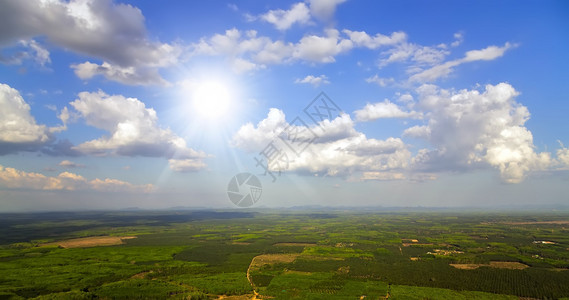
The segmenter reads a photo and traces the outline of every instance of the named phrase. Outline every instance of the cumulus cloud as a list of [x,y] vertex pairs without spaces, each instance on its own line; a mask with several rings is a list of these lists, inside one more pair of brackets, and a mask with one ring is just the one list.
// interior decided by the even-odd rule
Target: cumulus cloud
[[71,161],[67,160],[64,160],[59,163],[59,166],[66,168],[83,168],[86,166],[84,165],[75,163]]
[[290,9],[285,11],[281,9],[275,10],[271,10],[264,14],[259,18],[274,25],[277,29],[281,30],[285,30],[291,27],[294,23],[305,24],[310,21],[310,12],[308,8],[305,3],[300,2],[292,5]]
[[407,35],[403,32],[394,32],[389,36],[378,33],[374,36],[370,36],[364,31],[353,31],[345,29],[343,32],[348,35],[348,36],[355,46],[360,47],[365,47],[371,49],[376,49],[382,46],[393,45],[398,44],[403,42],[407,39]]
[[404,136],[410,137],[417,138],[429,139],[431,134],[430,129],[428,126],[421,126],[417,125],[411,127],[404,130],[403,135]]
[[[114,3],[110,0],[77,0],[65,1],[55,0],[51,1],[33,0],[28,1],[8,0],[3,2],[3,8],[0,14],[0,45],[9,46],[20,40],[26,40],[39,36],[46,37],[47,41],[51,43],[74,52],[95,57],[121,68],[134,68],[143,72],[145,68],[158,68],[170,65],[176,62],[181,52],[180,46],[148,40],[144,21],[144,17],[139,9],[128,4]],[[45,52],[38,56],[45,61]],[[108,78],[115,81],[115,76]]]
[[[401,139],[397,138],[391,138],[384,140],[371,139],[354,129],[354,124],[349,115],[344,114],[333,120],[325,120],[311,127],[287,123],[283,111],[272,108],[266,119],[259,122],[256,127],[249,123],[241,127],[239,131],[233,137],[233,146],[252,152],[261,152],[271,143],[287,154],[287,170],[308,174],[318,174],[331,176],[356,177],[356,179],[363,179],[362,172],[366,171],[384,173],[389,173],[404,169],[408,164],[411,154]],[[277,137],[282,135],[283,129],[293,127],[292,131],[299,133],[296,139],[303,140],[312,133],[316,133],[317,137],[309,147],[299,153],[287,150],[285,142]],[[272,171],[279,172],[283,164],[270,166]]]
[[251,22],[259,19],[272,24],[279,30],[283,31],[288,29],[295,24],[310,24],[313,16],[322,21],[328,21],[332,19],[338,5],[346,1],[344,0],[310,0],[308,3],[300,2],[292,4],[289,10],[278,9],[274,10],[270,10],[267,12],[258,16],[247,14],[245,14],[245,19]]
[[154,188],[153,184],[137,185],[127,182],[115,179],[98,179],[88,180],[80,175],[68,172],[63,172],[56,176],[48,176],[38,173],[21,171],[14,168],[6,167],[0,165],[0,185],[6,188],[20,189],[21,188],[36,190],[85,190],[107,192],[129,192],[146,193],[151,192]]
[[453,36],[455,40],[451,43],[452,48],[453,47],[456,47],[460,45],[464,41],[464,37],[463,33],[459,32],[458,32],[453,35]]
[[556,155],[557,153],[557,160],[558,168],[565,169],[569,169],[569,148],[567,148],[559,141],[561,148],[557,150]]
[[[57,118],[61,120],[62,124],[62,125],[54,127],[49,128],[49,132],[54,133],[59,132],[67,130],[67,125],[71,117],[71,115],[67,107],[64,107],[57,116]],[[52,110],[56,110],[55,106],[54,109]]]
[[[412,181],[435,180],[439,172],[467,172],[479,169],[495,168],[505,183],[520,183],[532,172],[569,169],[569,150],[562,145],[556,152],[556,158],[552,158],[550,153],[535,151],[532,133],[524,126],[530,115],[526,107],[514,100],[519,93],[510,84],[502,83],[496,85],[487,85],[481,90],[446,90],[426,83],[417,89],[417,103],[410,94],[400,95],[400,101],[410,104],[414,111],[406,111],[388,100],[368,105],[354,113],[356,121],[366,121],[382,118],[413,118],[426,123],[412,126],[403,131],[403,136],[421,139],[427,142],[427,148],[419,149],[414,156],[409,150],[410,146],[399,137],[390,137],[382,140],[366,137],[364,133],[357,131],[350,115],[342,114],[333,120],[327,120],[311,125],[293,121],[288,123],[283,112],[275,108],[270,109],[269,114],[257,124],[248,123],[242,126],[233,137],[232,145],[262,158],[271,147],[287,155],[268,165],[271,171],[293,171],[302,174],[313,174],[331,176],[341,176],[350,180],[397,180],[404,179]],[[295,148],[290,145],[294,143],[306,143],[308,147]],[[264,158],[270,162],[269,157]]]
[[22,40],[21,39],[20,44],[26,47],[29,47],[33,53],[30,55],[38,65],[44,66],[47,64],[51,63],[50,52],[41,45],[36,41],[32,39],[28,40]]
[[483,91],[473,90],[452,91],[441,89],[433,85],[423,85],[418,89],[419,101],[416,105],[430,117],[426,126],[415,126],[406,130],[403,134],[426,139],[435,149],[421,149],[414,159],[415,168],[431,170],[441,169],[454,170],[465,170],[480,167],[485,163],[499,169],[502,178],[505,182],[514,183],[521,182],[530,172],[548,169],[551,163],[550,154],[545,152],[537,153],[533,144],[533,135],[524,125],[529,118],[529,113],[526,107],[516,102],[515,98],[519,93],[510,85],[505,82],[495,85],[487,85]]
[[127,98],[121,95],[114,95],[110,96],[101,91],[92,93],[86,92],[80,93],[78,98],[70,104],[85,121],[89,125],[107,131],[110,135],[83,143],[73,148],[87,154],[102,155],[111,154],[129,156],[163,157],[171,159],[192,159],[199,160],[208,156],[204,153],[187,147],[185,140],[178,136],[168,129],[163,129],[158,126],[158,119],[155,111],[151,108],[146,108],[145,104],[136,98]]
[[278,64],[287,61],[291,57],[294,50],[294,45],[291,43],[286,43],[282,41],[274,41],[268,40],[264,45],[262,49],[253,55],[253,59],[259,63],[264,64]]
[[346,53],[355,47],[364,47],[372,49],[382,46],[397,44],[406,39],[405,33],[399,32],[393,33],[389,36],[377,34],[373,37],[364,32],[345,30],[341,32],[336,29],[330,28],[325,30],[323,35],[309,34],[302,37],[299,41],[294,43],[281,40],[274,40],[265,36],[259,36],[255,30],[243,31],[233,28],[228,30],[223,34],[215,34],[208,38],[204,37],[189,47],[189,56],[203,55],[224,56],[228,59],[229,64],[233,66],[239,65],[244,67],[232,68],[236,71],[250,71],[264,68],[268,65],[287,63],[297,61],[304,61],[314,63],[331,63],[336,61],[335,57],[340,54]]
[[266,118],[260,121],[256,126],[249,122],[242,126],[232,138],[231,144],[235,147],[251,152],[259,151],[274,139],[288,124],[285,118],[285,114],[280,110],[275,108],[271,108]]
[[124,67],[109,64],[108,62],[104,62],[101,64],[92,63],[88,61],[83,63],[70,65],[76,75],[79,79],[87,80],[99,75],[103,76],[108,80],[114,81],[129,85],[167,85],[168,83],[161,77],[156,68],[137,68],[132,66]]
[[349,39],[341,38],[338,30],[332,29],[328,29],[325,36],[311,35],[304,36],[298,43],[294,44],[289,42],[279,41],[274,41],[270,38],[262,36],[257,36],[257,31],[248,31],[244,33],[234,28],[225,32],[225,34],[216,34],[209,38],[202,38],[199,42],[192,45],[191,55],[225,55],[233,66],[236,61],[244,61],[248,62],[247,70],[262,68],[267,64],[280,64],[294,59],[312,62],[327,63],[334,62],[336,55],[349,51],[352,47],[352,43]]
[[297,79],[296,78],[295,83],[300,84],[310,84],[316,87],[317,87],[323,84],[329,84],[330,82],[327,77],[328,76],[322,75],[318,76],[308,75],[305,78],[301,79]]
[[339,31],[335,29],[328,29],[325,36],[309,35],[303,37],[296,46],[293,55],[293,57],[309,61],[323,63],[328,63],[335,62],[335,56],[341,53],[345,53],[353,48],[353,44],[351,40],[340,37]]
[[249,72],[255,70],[264,68],[266,66],[262,65],[256,64],[250,61],[240,58],[236,58],[232,60],[232,65],[231,67],[234,72],[238,74]]
[[516,46],[509,43],[507,43],[502,47],[492,46],[479,50],[472,50],[467,52],[463,58],[455,60],[448,61],[444,63],[436,65],[430,68],[413,75],[410,77],[410,81],[415,82],[431,82],[443,77],[447,76],[453,71],[455,67],[465,63],[477,61],[486,61],[493,60],[502,56],[509,49],[510,49]]
[[397,105],[393,103],[386,99],[382,102],[371,104],[368,103],[364,108],[360,110],[356,110],[354,113],[357,121],[371,121],[376,120],[382,118],[408,118],[417,119],[422,118],[422,114],[414,111],[404,111]]
[[221,55],[226,56],[233,70],[237,73],[241,73],[253,70],[264,68],[266,64],[274,64],[281,63],[292,55],[293,48],[292,44],[288,44],[281,41],[273,42],[269,37],[257,36],[257,32],[253,30],[242,32],[234,28],[231,29],[226,30],[224,34],[216,34],[209,38],[201,38],[200,41],[191,45],[190,56],[203,55],[213,55],[211,56]]
[[396,172],[363,172],[362,175],[361,179],[364,180],[387,181],[385,180],[402,180],[407,178],[404,173]]
[[412,63],[410,70],[420,69],[425,66],[435,65],[443,61],[450,52],[446,48],[440,45],[435,47],[429,46],[423,46],[411,43],[406,43],[397,44],[397,46],[383,52],[383,55],[387,55],[387,57],[382,59],[379,64],[379,68],[395,62],[408,62]]
[[[33,39],[26,40],[22,39],[17,42],[15,49],[9,49],[16,52],[7,55],[0,53],[0,63],[12,65],[18,65],[29,59],[35,61],[39,65],[43,67],[51,63],[50,52],[43,46],[40,43]],[[0,47],[2,46],[0,43]]]
[[346,1],[347,0],[309,0],[311,14],[317,18],[323,20],[327,20],[331,19],[335,12],[338,5]]
[[206,168],[208,166],[200,159],[170,159],[169,162],[170,169],[177,172],[192,172],[199,171]]
[[83,153],[76,149],[74,144],[67,139],[64,139],[45,145],[41,150],[42,153],[52,156],[56,156],[75,157],[83,155]]
[[392,84],[396,81],[392,78],[382,78],[377,75],[377,74],[372,77],[367,78],[365,81],[369,83],[375,83],[382,87],[384,87],[390,84]]
[[30,107],[25,101],[17,90],[6,84],[0,84],[0,155],[12,153],[19,151],[36,151],[51,140],[49,129],[44,125],[37,124],[35,119],[30,112]]

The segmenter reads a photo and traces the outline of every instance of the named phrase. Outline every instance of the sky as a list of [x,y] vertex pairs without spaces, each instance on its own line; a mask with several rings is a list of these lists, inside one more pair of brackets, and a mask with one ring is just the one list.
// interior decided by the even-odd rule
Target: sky
[[250,191],[249,178],[257,177],[261,185],[251,207],[338,206],[429,207],[499,207],[565,205],[569,204],[569,84],[569,3],[565,1],[370,1],[362,0],[238,1],[3,0],[0,4],[0,212],[138,208],[161,209],[176,207],[238,208],[228,195],[233,177],[239,174],[236,194],[246,196]]

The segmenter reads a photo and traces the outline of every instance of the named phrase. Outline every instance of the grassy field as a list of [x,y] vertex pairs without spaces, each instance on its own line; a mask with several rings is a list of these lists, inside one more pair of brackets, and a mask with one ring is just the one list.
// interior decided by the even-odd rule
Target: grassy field
[[157,212],[98,212],[30,214],[0,214],[0,299],[36,298],[41,299],[254,299],[460,299],[516,299],[521,298],[554,299],[569,297],[569,213],[557,212],[528,215],[523,213],[379,212],[367,213],[345,212],[312,213],[280,212],[161,211]]

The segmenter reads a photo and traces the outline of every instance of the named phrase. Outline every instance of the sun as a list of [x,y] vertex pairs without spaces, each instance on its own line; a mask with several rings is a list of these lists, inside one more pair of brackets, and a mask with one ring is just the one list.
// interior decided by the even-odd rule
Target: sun
[[232,96],[228,87],[228,85],[216,80],[209,80],[203,81],[194,84],[192,88],[191,98],[192,100],[192,107],[197,114],[202,117],[209,120],[216,120],[221,118],[227,114],[232,103]]

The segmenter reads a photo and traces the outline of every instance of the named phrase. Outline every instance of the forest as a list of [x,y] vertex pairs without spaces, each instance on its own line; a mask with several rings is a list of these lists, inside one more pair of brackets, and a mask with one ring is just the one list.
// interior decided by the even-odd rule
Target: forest
[[307,211],[240,210],[236,211],[161,211],[4,214],[0,215],[0,299],[289,299],[516,299],[520,298],[559,299],[569,296],[569,212],[553,211],[534,213],[524,212],[400,211]]

